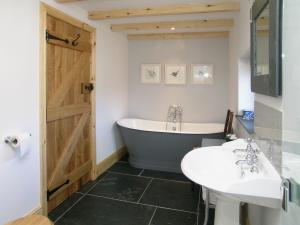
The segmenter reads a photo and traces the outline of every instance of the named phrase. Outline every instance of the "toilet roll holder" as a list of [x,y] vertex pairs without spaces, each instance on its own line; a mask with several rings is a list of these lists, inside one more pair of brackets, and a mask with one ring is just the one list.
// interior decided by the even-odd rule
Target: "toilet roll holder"
[[18,143],[18,139],[17,138],[12,136],[7,136],[9,137],[6,137],[4,141],[5,141],[6,145],[7,144],[17,145]]
[[[18,139],[17,137],[13,136],[7,136],[4,140],[5,143],[11,145],[15,146],[18,145],[19,140]],[[29,134],[30,137],[33,135]]]

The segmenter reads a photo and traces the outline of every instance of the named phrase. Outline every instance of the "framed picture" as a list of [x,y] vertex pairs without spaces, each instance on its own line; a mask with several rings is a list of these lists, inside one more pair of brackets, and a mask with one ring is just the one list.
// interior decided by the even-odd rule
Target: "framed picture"
[[141,67],[141,83],[146,84],[159,84],[161,81],[161,64],[142,64]]
[[181,85],[186,84],[186,65],[184,64],[168,64],[166,65],[165,66],[165,82],[166,84],[175,85]]
[[207,84],[211,85],[214,83],[213,72],[213,65],[207,64],[193,64],[191,67],[192,83],[195,84]]

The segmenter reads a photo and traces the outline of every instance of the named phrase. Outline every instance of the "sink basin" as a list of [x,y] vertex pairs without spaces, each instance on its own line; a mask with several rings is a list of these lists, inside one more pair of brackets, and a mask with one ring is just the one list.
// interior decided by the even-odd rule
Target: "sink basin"
[[227,196],[243,202],[246,202],[273,208],[280,208],[280,191],[281,179],[279,175],[264,155],[263,153],[260,153],[259,158],[261,164],[259,173],[246,172],[244,176],[242,176],[240,167],[235,164],[237,160],[237,155],[222,146],[217,146],[213,147],[207,147],[194,150],[187,154],[182,161],[181,166],[183,173],[193,181],[212,190],[223,194]]
[[[181,168],[184,174],[190,179],[196,183],[201,185],[216,193],[217,200],[215,224],[230,225],[239,224],[238,220],[232,221],[234,217],[239,217],[239,208],[240,202],[245,202],[272,208],[280,208],[280,192],[281,180],[280,176],[263,153],[258,154],[259,160],[259,173],[252,173],[246,169],[244,174],[242,174],[241,166],[237,166],[235,163],[241,156],[241,154],[234,154],[232,151],[237,148],[243,148],[245,143],[238,140],[234,143],[226,144],[223,146],[218,146],[199,148],[188,153],[183,159],[181,164]],[[223,221],[231,217],[228,222]]]

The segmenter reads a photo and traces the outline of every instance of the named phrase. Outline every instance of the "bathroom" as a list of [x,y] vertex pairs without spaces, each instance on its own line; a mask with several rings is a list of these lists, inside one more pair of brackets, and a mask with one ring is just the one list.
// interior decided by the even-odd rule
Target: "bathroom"
[[[300,26],[296,23],[300,10],[300,2],[292,0],[151,0],[28,0],[24,1],[4,0],[0,2],[0,22],[3,30],[0,40],[1,75],[0,80],[0,97],[2,104],[0,122],[0,173],[1,177],[0,198],[0,224],[18,224],[17,219],[23,224],[59,224],[190,225],[208,224],[290,225],[299,224],[299,150],[299,85],[297,56],[299,45]],[[256,189],[249,184],[249,196],[243,195],[234,203],[226,206],[216,203],[215,188],[205,184],[187,170],[184,163],[192,153],[205,154],[205,149],[212,149],[211,154],[222,148],[233,150],[240,147],[229,145],[251,137],[260,150],[258,157],[263,159],[274,176],[275,185],[266,187],[263,182]],[[254,12],[269,4],[270,11],[272,34],[269,49],[265,45],[255,48],[252,23]],[[232,171],[226,169],[226,155],[218,161],[223,152],[209,159],[193,157],[200,171],[217,180],[222,179],[216,173],[221,170],[208,171],[214,164],[216,168],[224,168],[224,187]],[[256,77],[251,77],[254,63],[253,52],[259,53],[270,51],[271,88]],[[231,139],[240,138],[225,145],[224,126],[228,109],[234,113],[232,127],[228,133],[234,133]],[[194,75],[196,70],[208,68],[208,79],[197,81]],[[250,121],[242,119],[243,111],[254,111],[255,119]],[[151,70],[155,71],[158,76],[152,80],[144,76]],[[251,189],[265,194],[264,199],[251,195]],[[178,70],[182,79],[168,78],[169,73],[176,74]],[[72,94],[66,92],[71,84],[75,84]],[[83,80],[72,79],[72,74],[79,74]],[[268,14],[263,12],[262,21],[266,23]],[[271,193],[276,193],[275,200],[267,198]],[[248,144],[244,140],[242,149]],[[55,89],[61,90],[57,96]],[[76,90],[80,94],[76,100]],[[265,71],[264,67],[255,70]],[[72,102],[74,106],[65,106]],[[72,150],[78,152],[72,156]],[[57,106],[55,100],[62,104]],[[208,199],[210,203],[206,211]]]

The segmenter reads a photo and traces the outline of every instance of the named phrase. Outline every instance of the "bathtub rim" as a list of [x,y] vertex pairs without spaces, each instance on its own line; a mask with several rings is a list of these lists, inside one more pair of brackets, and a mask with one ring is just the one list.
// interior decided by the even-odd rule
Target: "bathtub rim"
[[197,131],[199,132],[191,131],[174,131],[168,130],[170,131],[156,129],[158,130],[151,129],[147,129],[135,128],[131,126],[127,125],[124,124],[123,121],[130,120],[143,121],[150,122],[163,123],[165,124],[167,122],[162,121],[148,120],[144,119],[130,118],[122,118],[116,122],[118,126],[128,129],[146,132],[162,133],[179,134],[195,135],[214,134],[224,133],[224,124],[222,123],[182,123],[185,124],[194,124],[213,125],[218,126],[218,128],[212,132],[203,132]]

